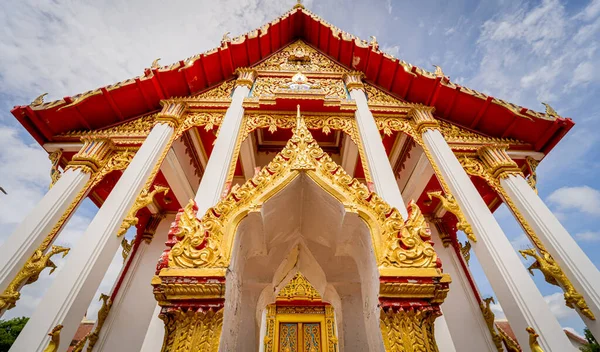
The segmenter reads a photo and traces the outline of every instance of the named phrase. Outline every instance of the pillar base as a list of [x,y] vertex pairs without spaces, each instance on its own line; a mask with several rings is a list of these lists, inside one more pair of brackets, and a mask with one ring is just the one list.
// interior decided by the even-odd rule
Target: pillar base
[[412,307],[404,308],[386,307],[382,308],[380,315],[380,325],[383,337],[384,344],[386,352],[438,352],[437,346],[434,333],[434,322],[437,317],[441,315],[440,310],[430,307]]

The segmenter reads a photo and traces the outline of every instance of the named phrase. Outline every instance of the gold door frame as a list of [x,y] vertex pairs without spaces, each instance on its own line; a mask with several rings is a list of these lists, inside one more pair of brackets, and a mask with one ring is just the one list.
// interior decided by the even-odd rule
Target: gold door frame
[[[336,352],[338,341],[335,332],[335,325],[333,311],[333,307],[329,305],[323,306],[278,306],[275,304],[267,305],[267,327],[266,335],[264,339],[265,345],[265,352],[279,352],[279,330],[280,323],[319,323],[321,335],[321,350],[324,352]],[[282,310],[285,312],[277,312]]]

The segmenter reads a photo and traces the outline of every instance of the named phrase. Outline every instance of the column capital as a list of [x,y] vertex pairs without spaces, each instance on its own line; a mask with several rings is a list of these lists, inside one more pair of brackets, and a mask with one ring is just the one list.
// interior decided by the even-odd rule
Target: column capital
[[162,109],[159,113],[155,121],[157,123],[162,123],[170,125],[174,128],[178,127],[181,123],[185,112],[187,107],[185,103],[180,102],[172,100],[164,100],[160,102]]
[[477,153],[488,173],[495,179],[501,179],[513,175],[522,175],[522,173],[518,166],[506,152],[506,146],[502,145],[500,146],[483,146],[478,149]]
[[354,89],[364,91],[365,89],[362,80],[365,76],[363,72],[359,71],[352,71],[344,73],[342,77],[347,88],[349,92],[350,91]]
[[256,70],[251,68],[237,68],[235,72],[236,75],[238,76],[234,85],[236,88],[240,86],[244,86],[249,88],[250,89],[251,89],[258,74]]
[[109,138],[93,136],[85,136],[80,139],[84,144],[82,148],[73,157],[65,169],[80,169],[86,173],[95,173],[103,166],[110,156],[115,147],[113,143]]
[[148,244],[150,244],[157,230],[158,226],[162,220],[166,217],[166,213],[159,213],[155,214],[152,214],[146,226],[142,235],[142,240]]
[[421,134],[429,129],[435,129],[439,128],[439,122],[433,117],[433,113],[436,108],[423,105],[416,105],[408,112],[408,117],[412,119],[415,124],[415,129],[417,133]]

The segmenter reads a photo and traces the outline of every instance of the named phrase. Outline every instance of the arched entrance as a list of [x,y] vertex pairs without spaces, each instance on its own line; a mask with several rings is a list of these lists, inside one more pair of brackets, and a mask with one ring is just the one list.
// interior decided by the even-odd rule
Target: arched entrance
[[[161,306],[166,329],[164,351],[183,349],[204,351],[233,351],[254,350],[264,342],[265,331],[260,331],[266,316],[266,306],[274,302],[282,284],[301,271],[325,301],[333,307],[340,348],[350,351],[394,349],[403,344],[406,351],[437,351],[433,334],[433,322],[448,289],[449,278],[441,274],[440,264],[431,244],[425,220],[416,205],[409,204],[409,218],[404,221],[399,213],[361,183],[350,177],[320,148],[299,116],[293,136],[283,150],[253,178],[240,187],[234,188],[228,196],[198,219],[194,202],[190,202],[179,214],[171,229],[168,247],[161,258],[153,281],[155,296]],[[418,337],[418,345],[404,336]]]

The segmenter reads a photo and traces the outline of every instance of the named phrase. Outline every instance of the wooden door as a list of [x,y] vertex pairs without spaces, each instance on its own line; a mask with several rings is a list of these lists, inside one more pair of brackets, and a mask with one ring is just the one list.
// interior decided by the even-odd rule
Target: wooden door
[[310,322],[301,323],[291,322],[281,322],[279,326],[279,352],[322,352],[323,350],[321,344],[321,325],[318,321],[314,323]]

